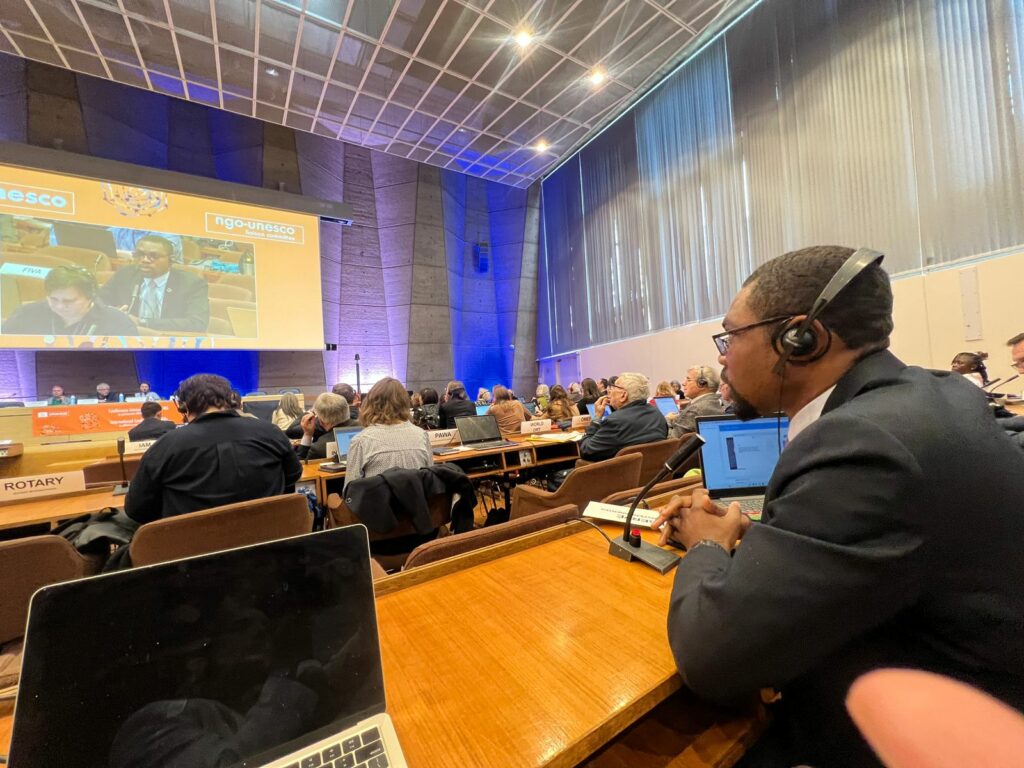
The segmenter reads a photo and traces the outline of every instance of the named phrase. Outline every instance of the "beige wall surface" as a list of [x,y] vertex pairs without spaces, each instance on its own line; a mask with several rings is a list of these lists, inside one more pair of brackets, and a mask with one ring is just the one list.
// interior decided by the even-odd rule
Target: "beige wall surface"
[[[892,338],[892,351],[907,363],[936,368],[947,368],[956,352],[984,350],[989,353],[988,368],[992,380],[1012,375],[1009,352],[1005,344],[1008,338],[1024,331],[1024,250],[1018,250],[1001,256],[949,266],[924,273],[896,278],[893,282],[895,331]],[[643,372],[655,382],[664,379],[682,379],[689,367],[697,365],[717,365],[717,353],[710,336],[721,329],[719,320],[672,328],[656,333],[580,350],[580,370],[582,375],[596,378],[629,370]],[[981,339],[965,340],[964,303],[961,292],[961,272],[976,269],[981,319]],[[1009,387],[1011,392],[1024,392],[1023,377]]]

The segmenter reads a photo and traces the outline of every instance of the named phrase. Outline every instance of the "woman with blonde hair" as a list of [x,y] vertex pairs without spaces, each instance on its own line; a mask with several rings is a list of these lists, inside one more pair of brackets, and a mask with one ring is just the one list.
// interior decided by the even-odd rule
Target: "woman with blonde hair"
[[362,401],[359,413],[359,422],[364,428],[350,443],[346,467],[346,485],[353,480],[376,475],[394,468],[413,469],[432,466],[433,460],[429,438],[425,431],[410,423],[411,402],[405,386],[395,378],[387,377],[378,381]]
[[493,392],[494,401],[487,413],[495,416],[500,430],[504,435],[520,433],[522,422],[529,420],[529,415],[521,402],[515,398],[512,392],[502,385],[495,385]]
[[304,413],[296,394],[292,393],[286,393],[281,395],[278,408],[273,411],[272,416],[272,423],[282,430],[286,430],[295,420],[301,418]]
[[576,405],[572,403],[565,388],[560,385],[553,385],[549,391],[549,400],[547,408],[542,415],[538,414],[537,418],[549,418],[554,422],[565,421],[579,415],[579,411]]

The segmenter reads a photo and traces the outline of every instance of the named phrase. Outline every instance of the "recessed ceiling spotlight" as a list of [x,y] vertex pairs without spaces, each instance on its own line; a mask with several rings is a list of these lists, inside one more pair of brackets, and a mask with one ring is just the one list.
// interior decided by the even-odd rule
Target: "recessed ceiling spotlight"
[[275,77],[279,77],[279,72],[276,68],[272,67],[265,67],[265,72],[268,76]]
[[591,84],[595,86],[601,85],[605,80],[607,76],[603,69],[597,68],[592,71],[588,78]]
[[524,48],[528,47],[534,38],[533,34],[527,29],[521,29],[515,34],[513,39],[520,48]]
[[548,150],[550,145],[544,140],[540,140],[534,147],[535,151],[539,153],[544,152]]

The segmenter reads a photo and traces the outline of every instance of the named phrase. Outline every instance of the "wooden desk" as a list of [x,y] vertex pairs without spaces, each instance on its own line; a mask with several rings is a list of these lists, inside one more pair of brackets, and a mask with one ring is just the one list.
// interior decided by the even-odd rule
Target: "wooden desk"
[[[457,766],[575,766],[603,748],[590,765],[729,766],[758,735],[762,727],[754,712],[726,712],[690,699],[656,724],[659,745],[646,750],[615,741],[620,733],[638,723],[624,739],[640,739],[645,716],[660,704],[678,704],[681,684],[666,638],[666,615],[674,571],[663,576],[650,569],[609,556],[605,540],[588,525],[574,523],[383,579],[375,584],[387,701],[408,762],[417,768]],[[11,725],[0,711],[0,752],[5,751],[4,732]],[[674,730],[670,758],[665,758],[665,734]]]
[[97,512],[106,507],[123,508],[124,496],[114,496],[110,487],[78,494],[55,498],[43,498],[35,500],[19,502],[5,506],[0,506],[0,530],[46,523],[53,527],[59,522],[83,515]]

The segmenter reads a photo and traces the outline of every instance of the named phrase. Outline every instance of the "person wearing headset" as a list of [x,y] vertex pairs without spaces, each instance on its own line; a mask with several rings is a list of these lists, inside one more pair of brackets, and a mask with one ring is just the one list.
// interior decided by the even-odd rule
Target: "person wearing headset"
[[[739,765],[879,766],[843,705],[848,689],[861,674],[879,667],[915,667],[969,682],[1019,710],[1024,709],[1024,589],[1024,561],[1019,552],[1024,535],[1024,458],[989,415],[985,395],[960,375],[906,365],[888,350],[892,328],[892,291],[878,252],[822,245],[786,254],[761,265],[745,282],[714,337],[738,414],[742,418],[783,412],[790,417],[789,438],[767,487],[762,522],[751,523],[734,504],[722,509],[701,489],[672,499],[654,523],[665,544],[670,539],[689,550],[676,571],[669,607],[668,636],[682,678],[699,695],[721,702],[744,700],[766,687],[779,690],[770,728]],[[735,445],[739,462],[748,455]]]
[[720,382],[718,373],[709,366],[701,365],[688,370],[682,385],[682,390],[689,403],[676,415],[668,417],[670,421],[669,436],[677,438],[696,431],[696,419],[700,416],[722,415],[725,411],[725,406],[718,393]]
[[43,281],[46,299],[21,305],[0,327],[4,334],[135,336],[138,332],[136,326],[125,313],[104,304],[97,294],[98,288],[95,276],[86,268],[74,266],[58,266],[49,270]]

